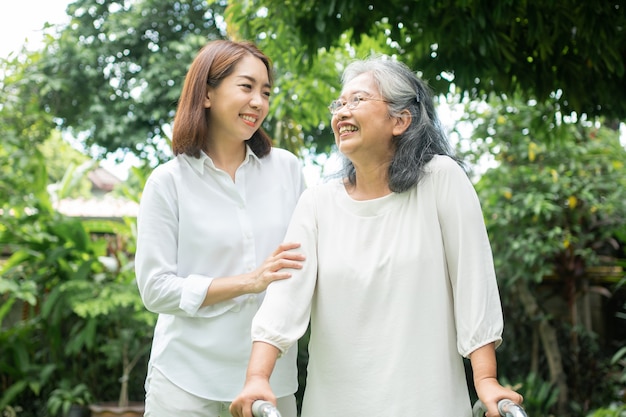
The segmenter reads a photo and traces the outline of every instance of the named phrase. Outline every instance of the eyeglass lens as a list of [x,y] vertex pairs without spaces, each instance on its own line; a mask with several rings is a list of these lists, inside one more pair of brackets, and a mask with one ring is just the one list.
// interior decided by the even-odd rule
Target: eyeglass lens
[[348,109],[352,110],[356,108],[361,100],[362,100],[360,96],[356,95],[353,95],[348,98],[348,100],[344,102],[340,99],[333,101],[329,106],[330,114],[334,114],[346,105]]

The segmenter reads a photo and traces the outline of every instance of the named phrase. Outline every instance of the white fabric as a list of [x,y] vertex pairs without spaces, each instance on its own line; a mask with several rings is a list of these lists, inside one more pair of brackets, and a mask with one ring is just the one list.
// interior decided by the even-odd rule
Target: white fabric
[[[256,269],[281,243],[295,205],[304,187],[301,164],[293,154],[281,149],[273,149],[268,156],[259,159],[248,149],[246,159],[237,170],[234,183],[227,173],[217,168],[205,153],[199,158],[180,155],[155,169],[145,185],[140,204],[136,258],[137,283],[144,303],[148,309],[159,314],[154,336],[150,364],[161,371],[170,381],[184,390],[201,398],[230,402],[242,389],[251,348],[250,335],[251,321],[265,294],[248,294],[207,307],[200,307],[213,278],[242,274]],[[278,397],[293,394],[297,388],[296,352],[278,363],[271,381]]]
[[492,342],[500,345],[503,326],[501,307],[490,247],[477,195],[465,173],[450,157],[438,156],[426,165],[428,173],[414,189],[368,201],[353,201],[339,180],[305,190],[295,211],[285,240],[300,241],[307,259],[303,270],[295,272],[291,280],[273,283],[268,287],[265,300],[253,322],[253,339],[270,343],[285,351],[302,335],[311,319],[308,377],[301,417],[400,416],[472,416],[462,358],[477,348]]
[[[150,378],[148,382],[150,386],[150,390],[146,396],[144,417],[232,417],[229,411],[230,402],[214,401],[201,398],[193,395],[181,389],[172,383],[157,369],[153,369],[150,373]],[[294,394],[289,396],[277,398],[277,407],[282,417],[297,417],[297,411],[296,400]]]

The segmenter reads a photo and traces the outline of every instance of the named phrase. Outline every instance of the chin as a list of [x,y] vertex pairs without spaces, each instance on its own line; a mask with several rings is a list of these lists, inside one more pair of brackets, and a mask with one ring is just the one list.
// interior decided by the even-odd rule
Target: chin
[[347,145],[343,144],[345,145],[339,145],[338,148],[339,152],[343,153],[342,154],[347,156],[347,155],[351,154],[354,150],[352,146]]

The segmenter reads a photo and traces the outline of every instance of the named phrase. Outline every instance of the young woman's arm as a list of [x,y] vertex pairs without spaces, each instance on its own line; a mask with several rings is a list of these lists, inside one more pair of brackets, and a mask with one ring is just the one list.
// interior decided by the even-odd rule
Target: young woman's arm
[[290,269],[300,269],[305,258],[303,254],[289,250],[299,248],[299,243],[283,243],[268,257],[260,267],[250,273],[234,276],[217,278],[213,279],[208,289],[202,306],[206,306],[234,298],[243,294],[258,293],[263,292],[272,281],[286,279],[291,277]]

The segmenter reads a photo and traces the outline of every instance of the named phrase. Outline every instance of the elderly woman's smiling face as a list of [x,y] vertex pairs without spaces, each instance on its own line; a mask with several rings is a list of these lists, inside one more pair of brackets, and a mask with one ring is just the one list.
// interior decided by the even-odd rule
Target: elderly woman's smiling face
[[350,159],[359,158],[359,154],[372,158],[381,158],[388,159],[393,152],[392,141],[397,123],[397,118],[389,116],[387,101],[381,96],[377,85],[371,73],[363,73],[345,83],[340,98],[331,104],[330,109],[333,114],[331,123],[338,149]]

